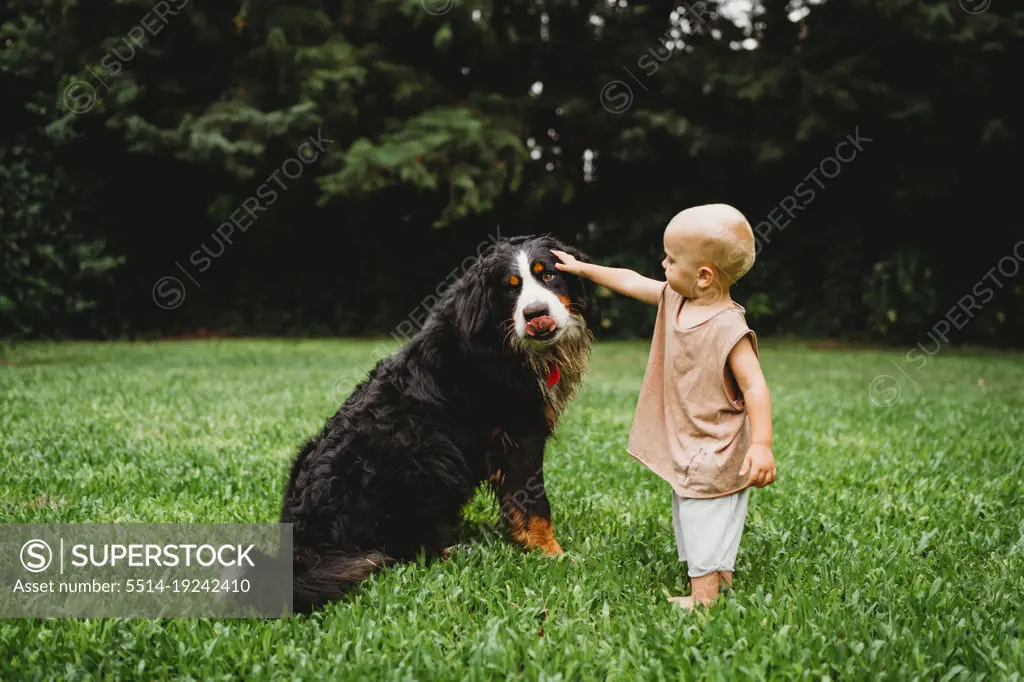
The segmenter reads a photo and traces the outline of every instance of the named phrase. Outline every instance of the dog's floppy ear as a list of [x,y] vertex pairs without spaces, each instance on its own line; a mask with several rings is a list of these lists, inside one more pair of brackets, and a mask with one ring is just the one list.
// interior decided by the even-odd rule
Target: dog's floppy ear
[[489,259],[475,263],[465,274],[454,291],[453,322],[464,341],[468,342],[484,330],[491,316],[493,293],[489,280],[490,268]]

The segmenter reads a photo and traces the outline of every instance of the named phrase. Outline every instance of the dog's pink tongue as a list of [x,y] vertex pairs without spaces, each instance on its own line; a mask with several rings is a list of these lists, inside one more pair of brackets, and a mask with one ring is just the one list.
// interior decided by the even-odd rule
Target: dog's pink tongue
[[527,333],[532,336],[547,333],[552,331],[556,328],[557,324],[553,317],[549,316],[539,316],[529,321],[526,326]]

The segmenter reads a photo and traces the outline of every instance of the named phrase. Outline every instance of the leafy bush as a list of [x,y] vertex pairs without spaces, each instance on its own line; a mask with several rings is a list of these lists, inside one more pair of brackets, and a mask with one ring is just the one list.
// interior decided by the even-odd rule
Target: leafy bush
[[100,288],[111,281],[109,276],[123,262],[122,258],[110,255],[103,240],[87,238],[79,228],[82,215],[75,215],[81,188],[70,180],[60,167],[51,166],[48,154],[20,145],[0,149],[0,234],[0,315],[2,335],[6,338],[60,336],[70,333],[95,334],[103,331],[92,327],[90,313],[96,306]]

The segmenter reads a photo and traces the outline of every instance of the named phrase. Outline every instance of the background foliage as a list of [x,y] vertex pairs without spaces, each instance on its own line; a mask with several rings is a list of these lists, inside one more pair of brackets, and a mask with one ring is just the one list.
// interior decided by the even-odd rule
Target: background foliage
[[[984,280],[992,292],[948,333],[956,341],[1009,344],[1024,342],[1024,274],[1000,274],[1024,268],[1012,250],[1024,237],[1015,199],[1023,115],[1012,78],[1024,56],[1024,7],[988,0],[765,0],[759,3],[604,0],[392,0],[191,2],[4,0],[0,63],[6,123],[0,136],[0,316],[3,337],[133,337],[214,331],[237,334],[367,334],[391,332],[490,236],[547,231],[574,242],[598,260],[659,276],[663,225],[686,205],[724,200],[741,208],[755,224],[780,215],[787,196],[802,202],[788,224],[765,235],[755,268],[734,292],[761,333],[927,342],[927,333]],[[647,336],[655,311],[617,296],[604,299],[605,336]],[[274,176],[288,186],[227,244],[214,231],[271,182]],[[279,175],[287,159],[318,134],[330,143],[293,180]],[[833,178],[822,175],[842,139],[869,138]],[[184,296],[167,305],[165,277],[178,277]]]

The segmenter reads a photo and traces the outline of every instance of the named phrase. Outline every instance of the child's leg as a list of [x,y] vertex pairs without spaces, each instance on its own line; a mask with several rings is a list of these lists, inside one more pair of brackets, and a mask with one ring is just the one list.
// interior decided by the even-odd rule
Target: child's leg
[[695,576],[690,578],[691,594],[669,598],[669,602],[687,609],[693,609],[696,604],[707,605],[718,595],[721,577],[721,572],[715,571],[702,576]]
[[[680,506],[684,501],[672,490],[672,509],[673,527],[677,548],[677,553],[680,564],[687,563],[686,545],[683,524],[683,520],[680,515]],[[671,597],[668,601],[692,608],[692,595]]]
[[719,498],[705,499],[692,499],[673,497],[673,518],[680,561],[686,561],[691,582],[691,595],[671,598],[671,602],[685,608],[692,608],[696,604],[708,604],[717,597],[722,582],[732,585],[734,565],[746,517],[750,488],[737,494]]

